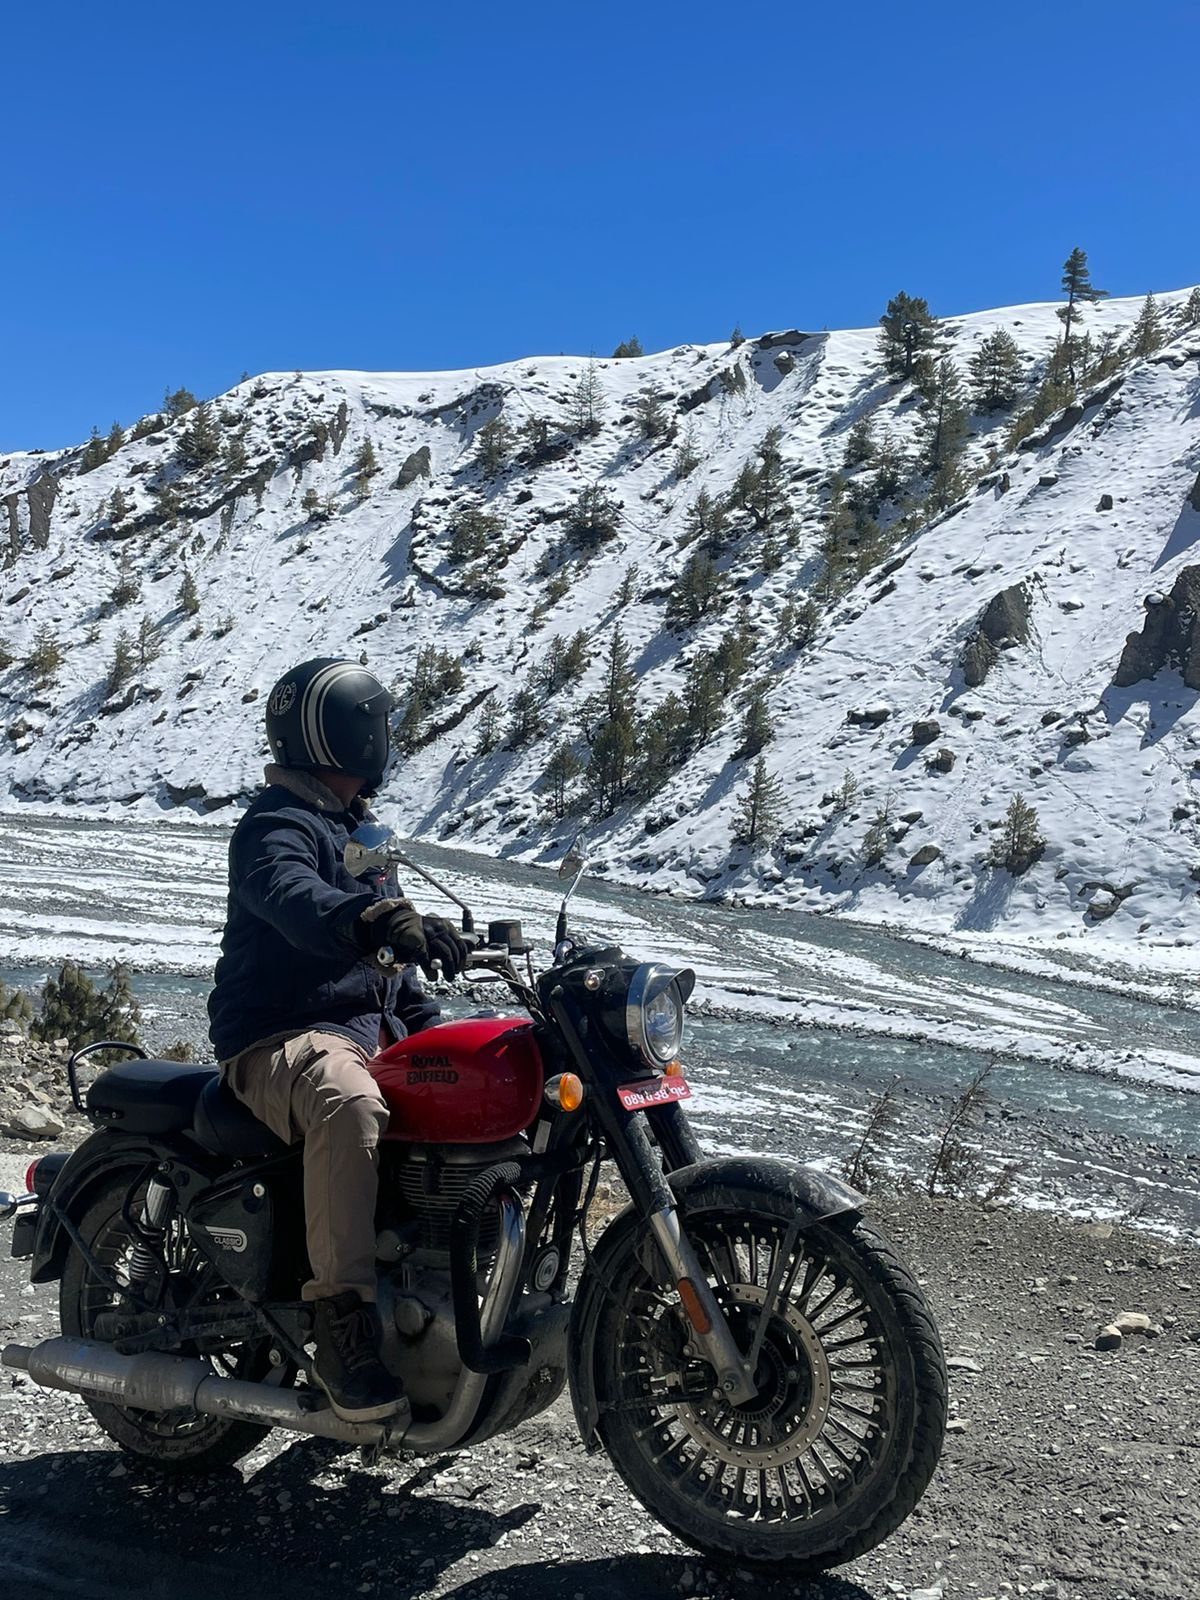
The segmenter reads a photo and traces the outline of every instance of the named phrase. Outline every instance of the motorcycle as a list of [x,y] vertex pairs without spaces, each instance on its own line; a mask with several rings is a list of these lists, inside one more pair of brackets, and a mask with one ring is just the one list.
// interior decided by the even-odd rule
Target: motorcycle
[[[408,856],[384,827],[367,823],[345,845],[346,866],[358,877],[415,871],[457,903],[469,952],[466,982],[504,986],[525,1015],[488,1012],[434,1026],[380,1051],[370,1067],[393,1114],[380,1150],[376,1269],[386,1365],[402,1380],[410,1407],[392,1420],[358,1424],[338,1418],[311,1377],[312,1311],[298,1296],[306,1276],[300,1146],[285,1147],[225,1088],[215,1068],[149,1059],[106,1041],[79,1049],[67,1064],[72,1096],[96,1129],[78,1149],[35,1161],[23,1196],[0,1196],[0,1215],[15,1217],[12,1255],[29,1261],[33,1283],[59,1282],[61,1336],[2,1349],[0,1361],[46,1387],[79,1393],[104,1432],[124,1449],[165,1469],[206,1471],[235,1462],[276,1427],[361,1446],[368,1456],[464,1450],[547,1409],[567,1386],[586,1447],[603,1450],[635,1498],[664,1526],[707,1557],[814,1573],[857,1557],[891,1534],[913,1510],[937,1464],[945,1424],[946,1374],[938,1332],[914,1277],[863,1214],[863,1198],[834,1176],[799,1163],[751,1154],[705,1159],[682,1106],[692,1093],[679,1059],[693,971],[575,939],[567,909],[587,864],[578,858],[559,913],[552,960],[538,973],[518,920],[492,921],[480,936],[470,908]],[[604,1164],[614,1163],[631,1201],[592,1239],[589,1225]],[[100,1072],[83,1093],[80,1071],[116,1048],[130,1057]]]

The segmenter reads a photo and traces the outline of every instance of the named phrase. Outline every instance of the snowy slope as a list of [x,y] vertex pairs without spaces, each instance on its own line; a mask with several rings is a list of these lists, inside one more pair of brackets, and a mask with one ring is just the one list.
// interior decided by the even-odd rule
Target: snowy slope
[[[0,594],[0,640],[14,660],[1,674],[0,783],[10,802],[135,806],[142,813],[187,800],[225,821],[259,780],[265,750],[259,717],[266,690],[288,665],[313,653],[364,654],[380,676],[403,687],[418,648],[432,643],[463,658],[464,684],[432,717],[449,728],[397,768],[388,797],[408,831],[483,851],[544,858],[585,827],[598,871],[663,890],[831,908],[933,932],[1081,941],[1081,947],[1185,966],[1196,939],[1200,730],[1193,692],[1173,672],[1119,691],[1111,683],[1126,636],[1196,556],[1200,516],[1187,502],[1200,470],[1200,330],[1177,328],[1185,292],[1161,297],[1172,338],[1152,359],[1126,363],[1117,386],[1039,447],[1005,453],[1006,414],[973,418],[968,463],[989,472],[957,507],[890,550],[887,564],[823,610],[818,638],[804,650],[778,631],[783,607],[814,590],[829,475],[841,467],[849,427],[868,412],[902,444],[913,445],[923,421],[912,388],[886,381],[873,330],[783,335],[595,364],[604,409],[594,437],[571,429],[572,394],[587,366],[579,357],[539,358],[466,373],[274,375],[247,381],[213,404],[245,436],[248,465],[232,475],[214,465],[177,475],[178,524],[146,523],[187,417],[81,473],[79,451],[0,458],[0,539],[10,550]],[[578,712],[603,675],[601,655],[618,623],[632,648],[642,711],[683,689],[689,661],[728,631],[738,606],[756,636],[752,676],[766,678],[776,735],[763,754],[784,788],[783,834],[755,855],[729,841],[749,763],[735,758],[741,701],[731,696],[718,732],[650,798],[598,819],[580,809],[556,822],[540,781],[550,751],[565,738],[586,758]],[[693,629],[667,627],[666,600],[693,547],[681,547],[686,512],[699,492],[725,493],[773,424],[782,428],[792,535],[779,568],[763,571],[763,536],[746,531],[723,558],[731,603]],[[586,677],[547,702],[548,729],[525,749],[476,753],[485,697],[506,705],[553,637],[583,629],[595,647]],[[568,592],[549,604],[544,556],[562,540],[562,518],[583,485],[607,487],[621,504],[617,536],[570,571]],[[953,318],[942,327],[960,367],[986,334],[1005,326],[1017,340],[1032,384],[1061,329],[1051,304]],[[964,689],[960,654],[985,605],[1011,584],[1027,588],[1030,638],[1001,654],[982,687]],[[501,517],[484,598],[467,594],[446,556],[447,533],[468,502]],[[1020,879],[985,866],[991,830],[1016,792],[1036,807],[1048,849]],[[477,432],[498,414],[514,427],[540,416],[563,444],[538,465],[519,458],[492,479],[479,470]],[[118,636],[148,616],[161,653],[106,703],[104,682]],[[66,657],[49,687],[35,685],[23,665],[40,627],[62,639]],[[632,402],[650,384],[679,429],[673,441],[643,439]],[[1108,301],[1088,310],[1090,334],[1128,333],[1140,302]],[[862,866],[863,834],[885,804],[892,841],[880,866]],[[352,492],[353,459],[369,437],[380,466],[363,500]],[[141,597],[116,609],[109,600],[124,560]],[[185,562],[201,594],[194,620],[176,604]],[[102,510],[118,487],[133,501],[128,517],[109,529]],[[687,429],[701,464],[680,480],[673,459]],[[913,721],[935,718],[941,730],[931,747],[912,745]],[[848,808],[821,804],[851,772],[858,792]],[[330,521],[314,521],[300,503],[308,490],[330,506]],[[313,423],[336,427],[342,405],[345,441],[312,440]],[[944,747],[956,758],[950,772],[929,771],[926,758]],[[923,867],[909,864],[926,844],[942,853]],[[634,598],[616,598],[632,566]]]

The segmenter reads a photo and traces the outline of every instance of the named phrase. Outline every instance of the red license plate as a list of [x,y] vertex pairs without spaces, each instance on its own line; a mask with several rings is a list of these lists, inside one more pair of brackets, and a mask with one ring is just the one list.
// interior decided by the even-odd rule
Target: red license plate
[[638,1111],[692,1097],[690,1087],[683,1077],[650,1078],[618,1087],[617,1094],[624,1108],[631,1111]]

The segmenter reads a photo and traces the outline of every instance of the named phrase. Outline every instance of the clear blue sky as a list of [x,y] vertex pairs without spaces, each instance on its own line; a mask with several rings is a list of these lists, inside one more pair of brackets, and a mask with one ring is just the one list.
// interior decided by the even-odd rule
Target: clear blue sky
[[1054,296],[1062,260],[1076,242],[1088,250],[1095,281],[1118,295],[1200,281],[1199,9],[1193,4],[1103,0],[1065,12],[1022,0],[998,4],[669,3],[351,4],[213,0],[204,6],[55,4],[9,6],[3,23],[3,177],[0,183],[0,449],[59,445],[156,407],[167,384],[215,394],[250,369],[464,367],[537,352],[609,350],[635,332],[648,349],[782,326],[852,326],[874,321],[896,288],[924,295],[941,314]]

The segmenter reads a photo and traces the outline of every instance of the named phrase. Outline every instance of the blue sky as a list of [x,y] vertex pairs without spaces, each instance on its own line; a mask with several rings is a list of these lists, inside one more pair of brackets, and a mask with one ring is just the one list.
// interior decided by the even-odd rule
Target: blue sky
[[1200,193],[1194,64],[1200,57],[1200,7],[1098,2],[1068,15],[1029,3],[800,6],[793,4],[475,4],[440,6],[215,0],[203,7],[49,4],[6,10],[0,260],[0,450],[59,445],[156,407],[166,384],[219,393],[245,370],[457,367],[558,350],[607,352],[635,332],[648,349],[782,326],[852,326],[874,321],[896,288],[923,295],[942,314],[1054,296],[1065,254],[1078,242],[1089,252],[1095,282],[1121,295],[1200,281]]

